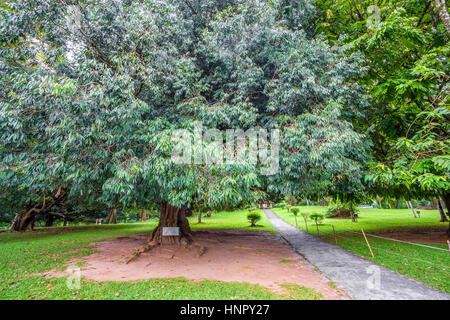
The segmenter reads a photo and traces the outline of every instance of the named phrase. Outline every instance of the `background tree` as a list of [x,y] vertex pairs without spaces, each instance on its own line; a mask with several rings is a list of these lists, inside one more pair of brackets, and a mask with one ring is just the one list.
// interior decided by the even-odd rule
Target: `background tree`
[[351,1],[347,0],[331,1],[317,0],[316,4],[320,13],[320,22],[317,32],[326,36],[328,42],[349,48],[349,52],[359,52],[363,54],[367,71],[360,79],[360,83],[365,84],[372,101],[367,111],[352,121],[358,131],[367,132],[372,141],[371,152],[374,161],[370,164],[367,176],[369,192],[377,196],[386,196],[394,194],[396,198],[410,200],[414,198],[441,197],[448,209],[449,188],[448,95],[449,66],[447,62],[449,51],[448,41],[449,35],[445,27],[444,1],[423,1],[419,0],[399,1]]

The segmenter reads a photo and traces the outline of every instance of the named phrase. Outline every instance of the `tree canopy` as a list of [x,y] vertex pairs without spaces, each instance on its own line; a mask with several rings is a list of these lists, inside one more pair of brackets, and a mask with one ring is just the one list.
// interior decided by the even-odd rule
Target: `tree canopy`
[[[29,1],[3,1],[0,10],[0,169],[1,201],[6,212],[19,212],[28,220],[16,228],[29,228],[36,214],[66,213],[87,210],[114,210],[118,208],[143,208],[153,203],[161,204],[161,212],[180,212],[196,206],[199,210],[249,203],[268,196],[333,197],[346,201],[361,199],[368,193],[401,197],[440,196],[449,200],[448,85],[448,34],[439,1],[352,1],[304,0],[240,1],[199,0]],[[210,152],[226,156],[215,148],[226,140],[228,129],[264,130],[279,138],[279,150],[274,149],[276,139],[268,139],[269,156],[276,159],[276,169],[270,174],[264,174],[267,163],[250,161],[248,156],[242,161],[219,163],[209,161]],[[215,134],[187,151],[187,158],[200,154],[201,161],[178,163],[172,158],[182,137],[190,143],[208,132]],[[184,136],[176,136],[181,128]]]
[[[352,80],[362,72],[357,54],[346,56],[320,39],[311,39],[306,28],[293,22],[292,15],[286,15],[284,1],[237,1],[221,2],[148,0],[144,1],[76,2],[80,20],[68,25],[68,1],[9,1],[1,10],[1,108],[0,121],[2,142],[1,167],[2,187],[13,192],[15,206],[53,194],[61,187],[67,192],[68,201],[88,207],[144,206],[149,202],[167,202],[178,207],[199,203],[212,207],[255,199],[269,183],[271,189],[281,194],[347,192],[338,181],[350,181],[358,188],[367,143],[346,118],[368,106],[364,91]],[[267,177],[258,175],[258,167],[248,162],[212,165],[174,163],[170,157],[175,145],[171,139],[175,129],[182,128],[193,130],[195,121],[200,121],[203,127],[224,130],[228,128],[260,128],[281,130],[280,166],[277,174]]]

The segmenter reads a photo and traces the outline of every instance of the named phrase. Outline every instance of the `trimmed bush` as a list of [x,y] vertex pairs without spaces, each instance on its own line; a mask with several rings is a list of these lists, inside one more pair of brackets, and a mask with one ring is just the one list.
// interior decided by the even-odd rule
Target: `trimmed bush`
[[251,223],[250,227],[256,227],[256,223],[261,220],[262,216],[261,215],[258,211],[250,211],[247,216],[247,218],[250,222]]
[[310,219],[314,221],[317,224],[315,225],[321,224],[324,219],[324,215],[319,213],[313,213],[309,216],[310,218]]
[[292,208],[291,211],[293,214],[295,218],[295,221],[297,227],[298,225],[297,220],[297,216],[300,210],[297,208]]

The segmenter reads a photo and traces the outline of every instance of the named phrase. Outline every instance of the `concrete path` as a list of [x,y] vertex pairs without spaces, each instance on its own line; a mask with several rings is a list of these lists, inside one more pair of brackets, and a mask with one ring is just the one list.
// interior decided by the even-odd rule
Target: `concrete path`
[[436,300],[450,300],[450,295],[443,293],[424,284],[408,278],[397,273],[366,260],[354,254],[339,247],[326,242],[317,237],[311,235],[302,231],[287,223],[277,216],[272,210],[264,209],[265,213],[272,224],[279,232],[284,239],[299,253],[315,266],[326,276],[332,280],[339,287],[343,288],[353,299],[378,300],[415,300],[419,299]]

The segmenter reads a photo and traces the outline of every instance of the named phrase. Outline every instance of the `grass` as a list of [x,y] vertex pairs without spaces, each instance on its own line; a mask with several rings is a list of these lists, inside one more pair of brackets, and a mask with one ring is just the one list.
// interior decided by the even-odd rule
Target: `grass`
[[211,215],[211,217],[202,217],[202,223],[199,224],[197,214],[192,217],[188,218],[192,229],[205,229],[203,228],[212,229],[234,229],[256,231],[261,231],[276,232],[275,228],[274,228],[265,215],[266,214],[261,214],[261,220],[258,221],[258,225],[255,227],[250,227],[250,223],[247,218],[248,210],[235,210],[237,211],[225,212],[227,211],[216,212]]
[[290,259],[284,259],[280,260],[280,263],[290,263],[293,261]]
[[[422,210],[420,218],[414,218],[410,210],[404,209],[372,209],[360,208],[358,222],[354,223],[349,219],[325,219],[319,227],[319,236],[326,241],[335,244],[337,239],[337,245],[366,259],[414,279],[421,281],[443,292],[450,293],[450,256],[449,252],[381,239],[368,236],[368,240],[372,248],[375,258],[372,257],[361,232],[362,227],[367,234],[398,232],[415,232],[438,231],[444,233],[448,227],[448,223],[440,223],[438,210]],[[295,226],[295,219],[294,215],[281,208],[272,209],[285,221]],[[311,212],[324,213],[327,207],[313,207],[301,206],[299,212]],[[317,229],[313,221],[308,220],[308,232],[317,236]],[[304,220],[302,218],[298,220],[298,229],[306,231]],[[428,244],[431,246],[446,249],[448,245],[444,243],[438,244]],[[332,224],[336,231],[336,239],[333,233]]]
[[[143,223],[94,226],[78,228],[49,228],[30,233],[0,233],[0,299],[31,299],[35,300],[50,299],[149,299],[153,300],[174,299],[180,300],[187,299],[288,299],[302,300],[307,299],[323,299],[322,295],[311,289],[291,284],[283,284],[284,293],[276,293],[262,286],[245,283],[213,281],[194,281],[181,278],[163,279],[153,279],[142,281],[117,281],[97,282],[81,279],[81,290],[69,289],[66,283],[66,278],[45,278],[41,273],[54,269],[64,270],[70,258],[86,256],[94,252],[92,243],[117,237],[149,232],[156,226],[156,219]],[[230,213],[224,212],[214,213],[212,217],[203,219],[204,223],[200,224],[195,223],[195,217],[190,218],[192,228],[233,229],[275,231],[265,217],[259,223],[263,226],[259,228],[250,228],[246,216],[247,211],[236,211]]]

